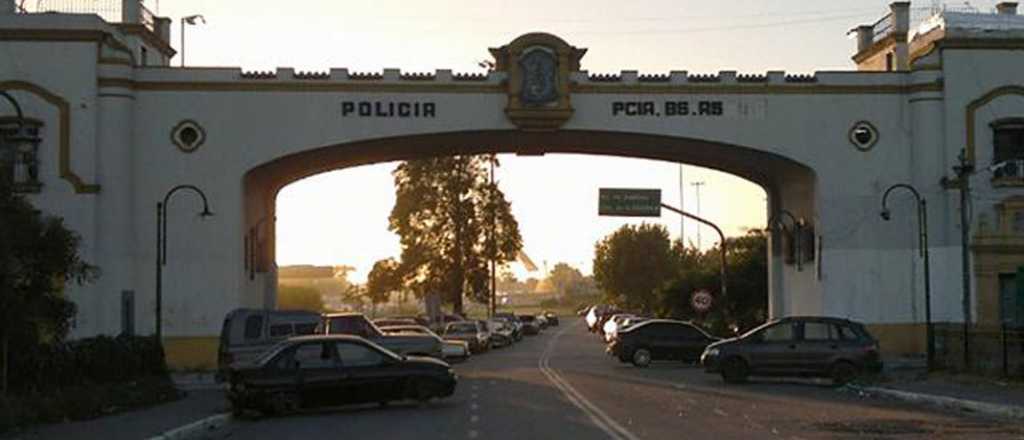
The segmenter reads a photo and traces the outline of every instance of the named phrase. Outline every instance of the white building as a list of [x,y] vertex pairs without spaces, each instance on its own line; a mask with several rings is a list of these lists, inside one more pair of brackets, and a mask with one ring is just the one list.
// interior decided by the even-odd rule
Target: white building
[[230,308],[273,306],[276,285],[273,220],[277,190],[300,178],[345,166],[459,152],[575,152],[661,159],[720,169],[762,184],[777,222],[770,258],[771,315],[839,315],[867,322],[889,352],[923,352],[924,291],[914,206],[907,192],[894,193],[889,202],[893,221],[880,219],[882,193],[894,183],[912,184],[928,202],[933,321],[963,322],[960,202],[953,169],[962,150],[977,171],[971,175],[970,312],[976,323],[1024,322],[1024,299],[1016,296],[1014,275],[1024,262],[1024,166],[1024,21],[1012,3],[1001,3],[998,14],[941,12],[920,25],[910,23],[909,3],[892,3],[890,15],[875,25],[858,28],[857,70],[800,76],[777,72],[696,76],[683,71],[647,75],[629,70],[610,76],[589,75],[582,61],[585,52],[550,34],[528,34],[491,51],[497,68],[487,75],[464,75],[445,70],[418,74],[392,69],[365,75],[338,68],[317,74],[293,71],[250,72],[229,68],[173,68],[168,19],[148,15],[136,0],[123,0],[121,23],[110,23],[93,14],[19,12],[13,0],[0,0],[0,89],[16,97],[42,138],[33,164],[7,162],[36,206],[62,218],[83,237],[83,256],[104,271],[97,283],[69,290],[81,310],[73,334],[83,336],[127,330],[149,334],[154,327],[156,206],[175,185],[190,184],[203,189],[216,216],[199,219],[202,203],[193,193],[176,192],[168,208],[168,248],[163,280],[163,330],[172,366],[212,364],[221,319]]

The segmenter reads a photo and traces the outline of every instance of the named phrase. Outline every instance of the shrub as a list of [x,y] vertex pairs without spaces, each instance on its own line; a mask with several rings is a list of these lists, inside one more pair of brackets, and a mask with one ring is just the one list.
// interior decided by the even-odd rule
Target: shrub
[[123,336],[113,337],[99,336],[65,343],[20,348],[12,350],[11,363],[12,391],[20,394],[52,392],[69,387],[130,381],[139,378],[153,376],[166,376],[167,370],[162,346],[154,338]]

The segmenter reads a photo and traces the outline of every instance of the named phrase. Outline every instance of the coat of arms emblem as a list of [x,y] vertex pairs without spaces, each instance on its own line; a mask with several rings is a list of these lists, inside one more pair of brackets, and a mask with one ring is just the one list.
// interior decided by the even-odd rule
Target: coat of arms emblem
[[522,72],[522,84],[520,100],[525,104],[532,105],[547,104],[558,99],[557,74],[557,64],[555,55],[543,49],[535,49],[523,55],[519,62]]

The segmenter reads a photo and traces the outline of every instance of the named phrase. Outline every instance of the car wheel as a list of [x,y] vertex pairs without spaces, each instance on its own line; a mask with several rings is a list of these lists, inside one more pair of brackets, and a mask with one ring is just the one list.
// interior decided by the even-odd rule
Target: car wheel
[[746,381],[749,374],[749,367],[743,359],[738,357],[726,359],[722,366],[722,376],[724,381],[728,383],[742,383]]
[[298,395],[290,392],[283,392],[272,395],[270,402],[270,413],[277,415],[288,415],[296,412],[301,408],[301,403]]
[[650,350],[643,348],[635,350],[632,356],[632,363],[637,367],[644,368],[650,365],[652,356]]
[[847,361],[838,361],[830,368],[830,376],[834,384],[838,386],[844,385],[856,378],[859,372],[855,365]]

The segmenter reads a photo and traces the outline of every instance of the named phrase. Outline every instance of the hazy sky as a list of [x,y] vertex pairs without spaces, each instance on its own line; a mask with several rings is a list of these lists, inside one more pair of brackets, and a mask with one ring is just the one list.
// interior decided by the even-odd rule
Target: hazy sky
[[[479,73],[478,61],[490,58],[486,48],[503,45],[522,33],[541,31],[557,34],[574,46],[588,48],[582,68],[595,73],[614,73],[625,69],[657,74],[675,70],[706,73],[729,69],[754,74],[776,69],[791,72],[855,69],[850,59],[856,43],[845,36],[853,26],[872,23],[888,11],[887,0],[740,0],[722,1],[696,0],[614,1],[604,0],[520,1],[275,0],[146,0],[150,8],[174,19],[173,41],[179,45],[179,16],[203,13],[208,24],[187,28],[187,63],[194,66],[241,66],[248,69],[286,67],[312,71],[344,66],[355,71],[374,71],[394,67],[409,71],[430,71],[440,68]],[[661,187],[665,201],[679,204],[679,168],[677,164],[610,157],[550,155],[542,157],[503,156],[498,178],[519,220],[527,254],[540,266],[565,261],[589,273],[595,241],[631,220],[596,217],[597,187]],[[399,254],[398,238],[387,231],[387,218],[394,200],[390,163],[342,170],[315,176],[286,187],[278,198],[278,264],[347,264],[358,267],[353,279],[362,280],[375,260]],[[701,214],[723,226],[729,236],[742,233],[742,228],[764,226],[766,197],[760,187],[735,177],[695,167],[685,167],[686,210],[697,212],[693,181],[707,182],[701,189]],[[665,214],[658,221],[667,225],[674,239],[679,236],[679,218]],[[710,247],[716,240],[711,230],[702,230],[703,246]],[[687,221],[687,240],[696,241],[696,224]],[[991,8],[995,0],[971,2],[982,10]],[[932,3],[917,1],[914,8],[928,8]]]

